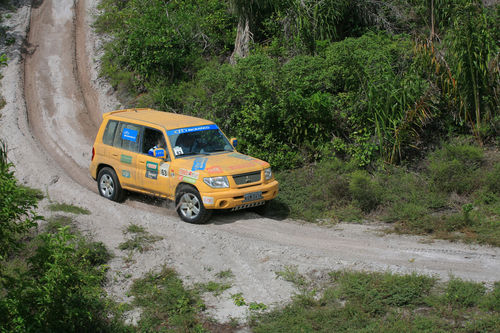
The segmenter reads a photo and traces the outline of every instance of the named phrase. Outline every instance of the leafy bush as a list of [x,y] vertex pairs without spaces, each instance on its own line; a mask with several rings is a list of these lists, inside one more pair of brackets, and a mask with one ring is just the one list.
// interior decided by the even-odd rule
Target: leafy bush
[[349,185],[349,189],[351,193],[353,198],[359,207],[365,212],[369,212],[373,210],[377,207],[380,202],[380,191],[377,185],[371,178],[369,174],[364,171],[360,170],[353,173],[350,180]]
[[414,274],[401,276],[388,273],[383,274],[377,273],[361,273],[347,272],[334,275],[335,279],[342,285],[340,295],[349,298],[354,302],[358,302],[371,311],[383,311],[385,306],[398,306],[417,305],[423,303],[423,297],[428,294],[435,282],[435,279],[428,277]]
[[2,224],[0,231],[0,260],[4,260],[8,256],[14,251],[19,249],[22,244],[19,239],[27,235],[30,230],[37,225],[36,222],[42,219],[36,214],[34,210],[37,206],[37,200],[35,192],[31,191],[24,187],[20,186],[15,178],[12,164],[7,161],[7,148],[4,142],[0,140],[0,220]]
[[390,222],[418,219],[436,209],[442,208],[446,206],[447,200],[446,196],[432,191],[426,178],[425,175],[419,174],[402,167],[387,167],[377,172],[377,176],[380,187],[383,188],[381,195],[385,207],[384,220]]
[[141,318],[138,324],[142,331],[158,331],[159,329],[166,330],[202,332],[201,324],[197,317],[198,312],[204,309],[204,305],[196,292],[192,290],[185,289],[181,281],[173,270],[165,268],[161,272],[157,273],[152,272],[142,279],[135,281],[131,289],[131,293],[135,297],[134,304],[142,307],[143,311]]
[[105,319],[101,316],[105,313],[104,303],[99,300],[104,296],[100,285],[104,277],[103,271],[91,266],[87,259],[77,252],[77,247],[74,241],[75,237],[70,234],[63,228],[59,233],[51,235],[42,235],[43,245],[38,249],[36,254],[30,261],[32,268],[33,276],[37,278],[36,282],[24,292],[26,309],[33,313],[32,321],[35,327],[45,330],[61,329],[71,331],[93,328],[97,324]]
[[485,299],[481,302],[481,306],[491,311],[493,311],[500,312],[500,282],[498,281],[496,282],[495,282],[493,290],[489,293],[487,295],[486,299]]
[[462,307],[470,307],[478,305],[481,299],[485,293],[485,289],[484,285],[472,282],[464,281],[457,279],[453,279],[448,282],[447,287],[445,291],[444,297],[445,301],[452,305]]
[[[32,232],[40,218],[34,212],[41,193],[18,185],[12,169],[13,165],[7,162],[6,147],[2,142],[0,149],[0,218],[2,225],[0,232],[0,332],[46,332],[63,331],[67,332],[86,331],[95,331],[110,332],[123,328],[117,319],[108,316],[113,315],[104,298],[104,291],[101,286],[105,277],[105,264],[110,256],[107,250],[102,243],[90,242],[78,234],[70,232],[70,220],[63,218],[53,218],[48,221],[47,230],[52,233],[46,232],[34,237]],[[31,238],[25,237],[29,234]]]
[[322,217],[337,217],[337,209],[349,204],[352,200],[352,195],[349,188],[349,172],[356,168],[352,163],[348,163],[336,158],[325,160],[312,167],[306,167],[291,171],[275,173],[275,175],[280,183],[280,194],[277,200],[289,209],[288,213],[292,216],[312,221]]
[[103,2],[100,6],[104,13],[98,18],[96,25],[99,30],[114,34],[115,39],[107,45],[107,50],[104,60],[104,74],[111,77],[117,77],[124,70],[138,75],[140,77],[128,76],[132,80],[139,79],[140,88],[146,82],[173,82],[183,78],[195,69],[200,61],[199,57],[204,54],[227,49],[229,44],[233,42],[233,33],[229,26],[234,23],[234,19],[227,12],[227,3],[219,1],[202,1],[198,0],[182,1],[171,1],[167,2],[156,0],[146,2],[137,0],[126,1],[108,0]]
[[500,163],[496,163],[491,171],[486,174],[484,182],[486,186],[488,191],[495,194],[500,195]]
[[433,185],[437,190],[449,193],[454,191],[460,194],[469,193],[478,187],[477,177],[475,177],[475,172],[480,166],[483,160],[483,153],[482,149],[476,146],[463,143],[453,143],[449,144],[444,144],[442,148],[436,151],[430,155],[428,171]]
[[484,214],[485,216],[481,216],[482,214],[478,214],[479,216],[478,220],[472,225],[471,230],[473,233],[468,235],[474,240],[480,243],[490,244],[494,246],[500,246],[500,220],[499,218],[500,206],[498,203],[495,207],[494,205],[490,214]]
[[87,243],[81,238],[69,232],[69,227],[63,227],[55,234],[43,233],[38,238],[38,246],[34,254],[28,257],[29,267],[24,273],[15,272],[5,277],[6,281],[1,281],[2,291],[5,297],[0,300],[0,329],[10,331],[94,331],[111,332],[121,325],[115,318],[107,318],[111,313],[104,298],[104,291],[101,286],[105,277],[104,264],[109,257],[106,249],[99,243]]
[[[374,135],[379,134],[379,144],[387,151],[394,149],[394,142],[388,139],[398,133],[397,145],[401,145],[414,136],[403,137],[403,131],[414,133],[413,125],[403,128],[397,124],[408,117],[406,110],[424,94],[425,82],[411,68],[413,59],[403,56],[411,50],[411,44],[408,38],[369,33],[357,39],[349,39],[329,45],[321,55],[313,56],[303,55],[294,57],[283,63],[263,53],[256,53],[238,61],[236,65],[211,65],[201,70],[191,84],[184,85],[174,93],[166,92],[165,109],[172,105],[187,113],[211,119],[222,125],[226,132],[240,139],[242,151],[270,161],[274,167],[280,169],[298,166],[306,161],[318,160],[333,150],[354,155],[360,165],[368,164],[374,157],[377,146]],[[388,99],[386,92],[390,84],[395,90],[393,99]],[[373,112],[385,112],[384,118],[373,119]],[[399,111],[387,110],[386,105],[397,105]],[[382,132],[382,121],[393,127]],[[374,87],[380,87],[379,91],[368,92]]]

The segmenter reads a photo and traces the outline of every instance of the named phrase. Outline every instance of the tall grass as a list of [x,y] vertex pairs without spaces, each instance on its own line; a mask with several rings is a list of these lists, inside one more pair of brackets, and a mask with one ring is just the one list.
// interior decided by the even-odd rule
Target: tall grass
[[499,35],[498,30],[494,28],[495,22],[499,18],[498,13],[492,16],[488,15],[481,1],[477,0],[464,0],[452,10],[454,19],[449,32],[444,39],[447,50],[447,59],[457,84],[458,96],[460,100],[458,118],[469,125],[477,139],[481,142],[488,130],[489,123],[493,120],[494,116],[499,114],[500,97],[498,93],[500,88],[499,69],[499,50],[497,42]]

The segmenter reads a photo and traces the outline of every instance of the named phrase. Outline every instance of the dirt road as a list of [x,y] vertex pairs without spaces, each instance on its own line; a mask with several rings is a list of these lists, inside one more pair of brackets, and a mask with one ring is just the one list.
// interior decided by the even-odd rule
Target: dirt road
[[[89,27],[97,0],[46,0],[35,2],[33,6],[25,5],[6,22],[15,28],[17,50],[24,50],[24,57],[18,52],[9,53],[9,65],[3,72],[2,88],[7,104],[0,119],[0,137],[8,142],[10,159],[17,165],[16,175],[26,184],[43,189],[52,201],[71,203],[90,209],[92,215],[75,217],[81,229],[89,232],[109,247],[117,256],[111,261],[109,292],[120,300],[127,301],[126,292],[132,281],[152,269],[159,269],[164,265],[175,268],[187,283],[215,281],[215,273],[230,269],[233,273],[232,288],[217,297],[205,295],[212,316],[221,321],[227,321],[231,318],[245,318],[247,309],[234,305],[229,295],[241,292],[247,302],[262,302],[268,305],[278,305],[289,300],[294,290],[292,285],[276,277],[275,273],[289,266],[296,266],[299,272],[320,275],[324,272],[339,269],[387,271],[402,273],[417,272],[447,279],[452,275],[469,280],[491,282],[500,280],[500,250],[496,248],[436,241],[410,236],[382,235],[382,225],[342,224],[328,228],[288,220],[280,221],[263,218],[248,212],[215,215],[208,225],[192,225],[181,222],[166,203],[154,204],[135,196],[122,205],[102,199],[97,193],[95,182],[89,177],[88,170],[93,139],[102,113],[117,107],[117,101],[105,93],[110,87],[97,78],[96,72],[100,41]],[[118,245],[126,239],[122,231],[131,223],[142,225],[152,234],[162,236],[151,251],[134,255],[132,262],[125,259],[127,254],[118,250]],[[24,35],[28,40],[23,44]]]

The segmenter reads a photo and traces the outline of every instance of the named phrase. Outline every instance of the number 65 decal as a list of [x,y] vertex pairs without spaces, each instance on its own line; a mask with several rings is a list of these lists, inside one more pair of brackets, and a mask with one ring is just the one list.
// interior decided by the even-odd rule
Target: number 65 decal
[[164,177],[168,177],[169,171],[169,164],[167,163],[162,163],[160,166],[160,176]]

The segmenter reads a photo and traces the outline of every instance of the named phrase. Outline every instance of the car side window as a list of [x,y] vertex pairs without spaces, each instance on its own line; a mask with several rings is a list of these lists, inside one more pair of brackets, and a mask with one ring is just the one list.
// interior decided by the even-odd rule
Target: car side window
[[141,127],[140,125],[130,124],[131,123],[120,122],[114,136],[113,146],[134,152],[139,152],[139,147]]
[[118,122],[114,120],[110,120],[107,124],[103,136],[103,143],[107,145],[112,145],[113,143],[113,139],[115,135],[116,127],[117,129]]
[[[145,127],[144,132],[142,143],[142,153],[152,155],[153,149],[158,148],[162,148],[167,151],[166,143],[165,138],[162,132],[153,128]],[[168,159],[168,152],[167,157]]]

